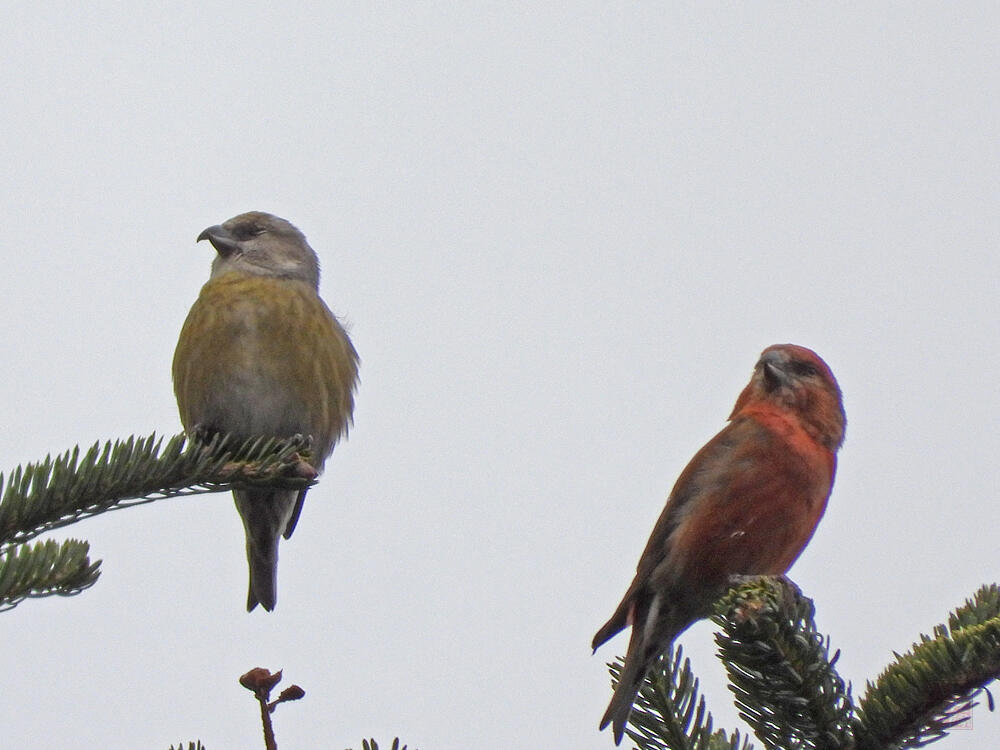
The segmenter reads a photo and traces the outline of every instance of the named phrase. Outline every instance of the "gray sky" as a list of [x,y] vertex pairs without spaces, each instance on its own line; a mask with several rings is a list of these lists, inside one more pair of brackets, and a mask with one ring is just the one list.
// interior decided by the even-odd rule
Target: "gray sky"
[[[591,657],[588,642],[618,602],[670,487],[689,457],[722,426],[761,349],[778,341],[810,345],[829,362],[843,389],[850,427],[829,511],[791,576],[811,595],[855,691],[983,583],[1000,580],[996,540],[1000,442],[998,252],[1000,10],[995,3],[717,4],[373,4],[175,3],[160,9],[94,2],[7,6],[0,30],[3,190],[4,417],[0,461],[5,469],[84,442],[180,429],[169,374],[177,333],[208,272],[212,249],[193,240],[203,228],[249,209],[269,210],[298,224],[322,258],[324,299],[347,323],[363,361],[355,431],[336,451],[281,557],[277,612],[246,614],[243,532],[229,495],[167,501],[72,526],[104,563],[100,584],[76,599],[29,602],[0,618],[8,696],[0,710],[5,746],[157,747],[199,738],[211,749],[260,747],[256,708],[236,678],[252,666],[281,667],[308,695],[275,715],[282,748],[359,746],[361,736],[399,737],[424,750],[514,747],[611,748],[596,726],[611,692],[603,664],[626,649],[623,635]],[[736,723],[707,624],[682,636],[720,724]],[[986,748],[1000,743],[1000,717],[978,708],[973,730],[957,733],[942,748]]]

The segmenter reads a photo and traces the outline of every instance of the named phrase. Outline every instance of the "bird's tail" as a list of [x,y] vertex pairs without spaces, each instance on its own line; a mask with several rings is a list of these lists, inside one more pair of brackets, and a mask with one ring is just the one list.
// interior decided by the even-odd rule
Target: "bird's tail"
[[298,492],[283,490],[235,490],[234,495],[235,503],[243,521],[246,534],[246,548],[249,567],[249,589],[247,601],[247,611],[252,611],[259,603],[266,611],[272,611],[276,603],[276,583],[279,539],[288,526],[293,512],[297,505]]
[[642,625],[633,623],[628,651],[612,698],[600,724],[601,731],[612,723],[615,742],[617,746],[623,738],[625,725],[642,682],[655,654],[650,658],[647,653],[649,644],[644,642]]
[[630,603],[624,609],[624,619],[618,611],[595,637],[595,643],[609,632],[614,633],[623,626],[622,619],[631,626],[630,641],[622,669],[610,703],[600,723],[600,730],[612,724],[616,746],[620,744],[635,699],[647,673],[662,653],[666,651],[674,640],[699,617],[704,615],[702,608],[697,601],[679,601],[675,598],[666,603],[660,594],[654,594],[650,600],[640,597],[638,601],[626,599]]

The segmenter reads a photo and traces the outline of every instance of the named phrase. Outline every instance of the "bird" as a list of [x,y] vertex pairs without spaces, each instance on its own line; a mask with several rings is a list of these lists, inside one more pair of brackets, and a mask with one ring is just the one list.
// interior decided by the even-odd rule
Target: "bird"
[[[298,435],[311,437],[311,465],[319,474],[337,442],[346,435],[353,421],[354,399],[358,381],[359,356],[344,328],[319,296],[319,261],[302,232],[286,220],[262,211],[250,211],[203,230],[195,241],[207,240],[216,250],[209,277],[182,326],[172,365],[173,383],[182,424],[189,437],[230,433],[234,445],[258,436],[286,438]],[[307,490],[236,489],[233,496],[245,529],[249,577],[247,612],[259,605],[271,612],[276,604],[278,544],[281,536],[289,539],[299,519]]]
[[592,639],[593,651],[626,627],[632,626],[628,649],[612,698],[600,724],[601,731],[612,723],[615,745],[620,744],[637,692],[650,667],[681,633],[699,619],[710,616],[712,604],[726,591],[730,576],[782,575],[791,567],[813,535],[831,494],[836,468],[836,455],[845,438],[846,420],[840,387],[828,365],[813,350],[790,343],[766,347],[755,366],[751,379],[740,394],[726,426],[695,454],[675,483],[638,562],[636,575],[613,615]]

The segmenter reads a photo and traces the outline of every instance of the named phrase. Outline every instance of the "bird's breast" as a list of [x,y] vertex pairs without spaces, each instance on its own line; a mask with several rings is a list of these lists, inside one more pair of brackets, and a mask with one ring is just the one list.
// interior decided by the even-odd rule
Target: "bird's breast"
[[670,576],[722,583],[731,575],[778,574],[786,572],[809,541],[823,513],[832,485],[834,465],[829,453],[802,441],[793,423],[746,418],[725,429],[694,458],[674,489],[678,507],[667,545],[668,557],[663,573]]
[[174,361],[174,382],[185,428],[199,425],[241,436],[311,434],[324,455],[350,419],[357,373],[357,356],[344,331],[310,286],[301,282],[229,273],[207,282],[184,324]]

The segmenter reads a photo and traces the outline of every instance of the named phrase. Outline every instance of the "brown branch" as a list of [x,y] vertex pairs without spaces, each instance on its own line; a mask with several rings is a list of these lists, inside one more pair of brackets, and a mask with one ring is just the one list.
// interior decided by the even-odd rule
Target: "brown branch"
[[305,694],[304,690],[296,685],[292,685],[281,692],[276,700],[269,702],[269,697],[272,690],[280,681],[282,677],[282,670],[272,673],[267,669],[258,667],[250,670],[239,678],[240,685],[253,692],[259,704],[266,750],[277,750],[277,746],[272,725],[271,714],[279,703],[301,699]]

